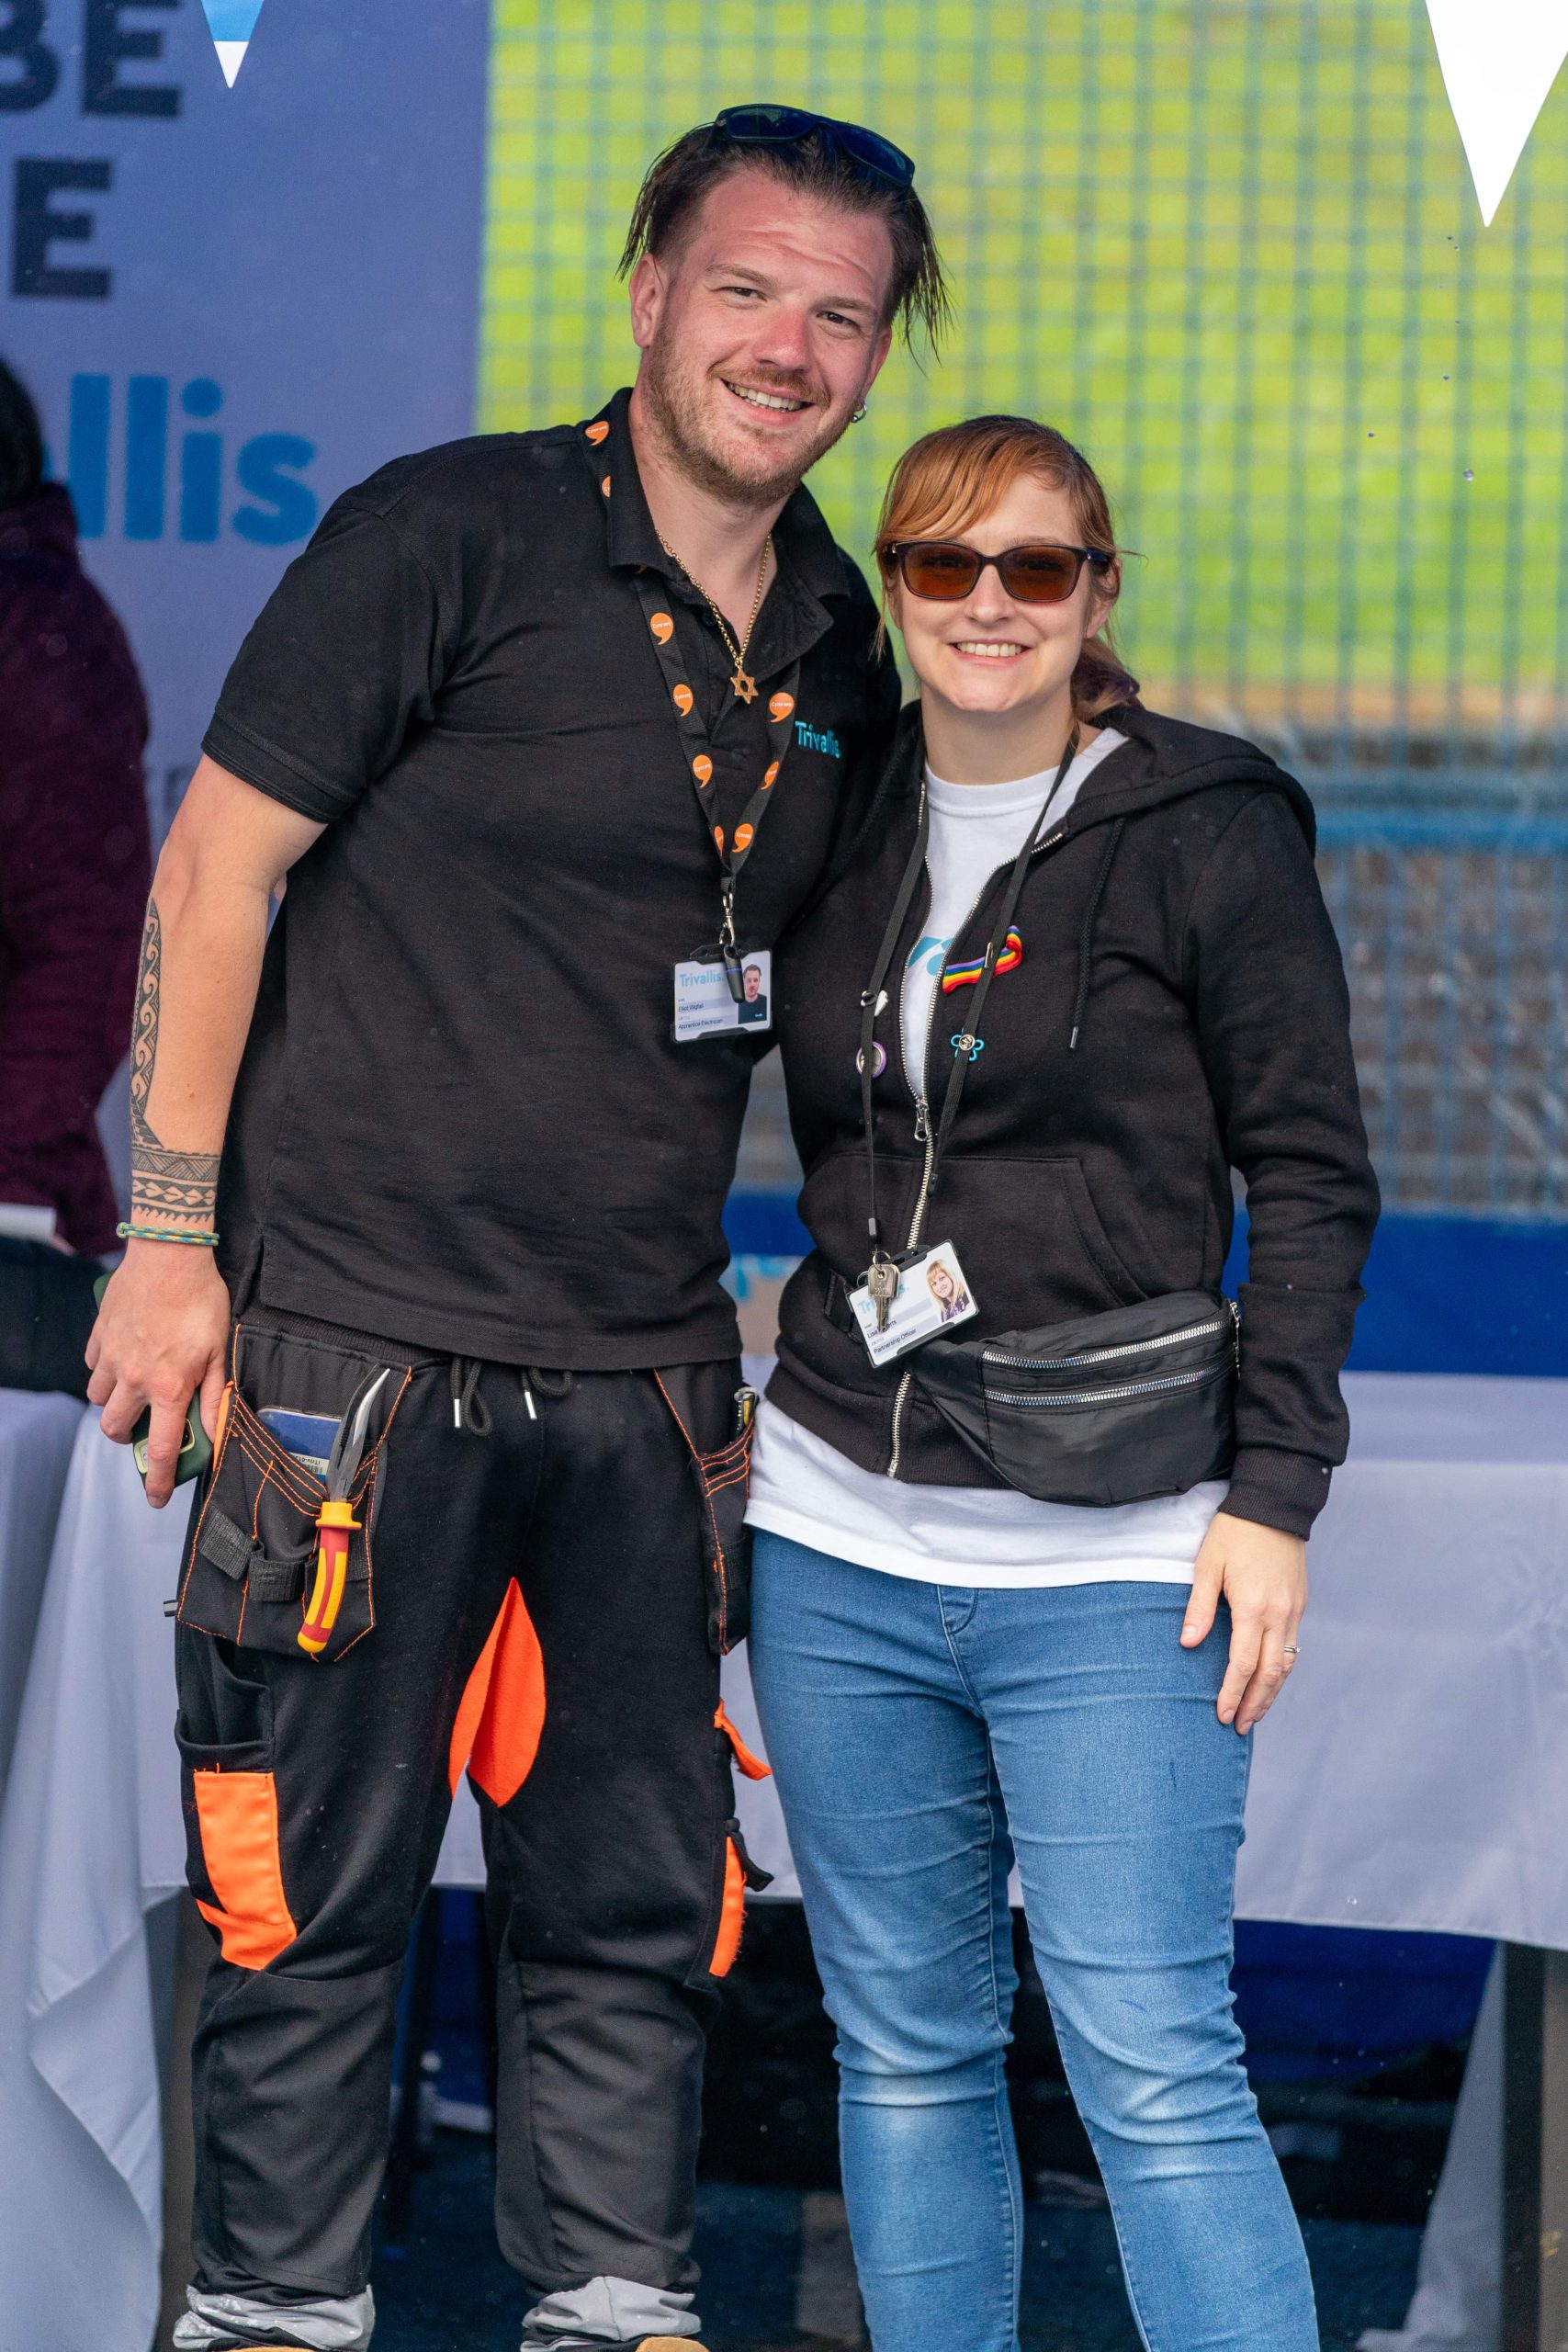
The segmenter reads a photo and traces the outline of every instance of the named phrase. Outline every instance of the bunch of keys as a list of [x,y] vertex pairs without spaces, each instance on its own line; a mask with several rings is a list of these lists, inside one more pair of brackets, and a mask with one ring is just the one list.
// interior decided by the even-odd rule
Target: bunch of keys
[[886,1329],[892,1306],[897,1295],[901,1279],[899,1267],[889,1258],[880,1252],[874,1258],[865,1276],[866,1289],[874,1307],[876,1329],[879,1333]]

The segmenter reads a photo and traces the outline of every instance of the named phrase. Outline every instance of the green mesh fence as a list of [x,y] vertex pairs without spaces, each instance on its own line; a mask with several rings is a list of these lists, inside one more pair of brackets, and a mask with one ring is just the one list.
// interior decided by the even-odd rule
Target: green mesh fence
[[1568,727],[1568,496],[1563,387],[1568,354],[1568,85],[1550,98],[1495,223],[1483,231],[1420,0],[1224,0],[830,5],[830,1],[498,0],[482,404],[486,424],[513,427],[581,414],[634,367],[614,265],[641,170],[670,136],[728,101],[773,96],[868,119],[914,153],[960,298],[957,331],[940,363],[894,356],[865,423],[824,464],[813,482],[844,543],[863,558],[880,491],[895,456],[921,429],[980,409],[1023,410],[1055,421],[1088,447],[1116,496],[1125,540],[1142,551],[1124,596],[1123,640],[1154,695],[1168,707],[1288,733],[1309,761],[1397,773],[1554,764]]
[[[492,141],[481,396],[485,426],[522,427],[584,414],[636,366],[615,266],[639,175],[659,147],[727,102],[774,97],[869,121],[914,153],[959,300],[956,329],[941,360],[895,353],[870,413],[812,478],[840,538],[863,563],[890,464],[917,433],[979,410],[1021,410],[1055,421],[1089,449],[1111,491],[1131,548],[1121,639],[1155,705],[1260,736],[1304,773],[1333,824],[1324,863],[1350,968],[1361,1064],[1385,1193],[1393,1205],[1509,1215],[1568,1215],[1568,1116],[1563,1102],[1568,785],[1568,77],[1548,100],[1495,223],[1483,231],[1421,0],[496,0]],[[1514,854],[1509,827],[1538,827]]]

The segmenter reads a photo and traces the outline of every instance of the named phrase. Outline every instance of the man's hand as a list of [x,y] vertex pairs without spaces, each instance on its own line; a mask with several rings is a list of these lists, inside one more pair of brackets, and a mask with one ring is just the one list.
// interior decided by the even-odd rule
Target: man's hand
[[146,1490],[150,1504],[162,1509],[171,1497],[187,1406],[199,1390],[201,1422],[212,1439],[224,1383],[231,1311],[230,1297],[208,1248],[133,1240],[107,1288],[85,1352],[91,1374],[88,1401],[102,1408],[101,1427],[115,1442],[128,1442],[144,1408],[151,1407]]
[[1195,1647],[1209,1635],[1222,1595],[1229,1604],[1233,1626],[1228,1666],[1217,1702],[1219,1720],[1245,1735],[1266,1714],[1295,1663],[1298,1630],[1307,1600],[1306,1547],[1303,1539],[1222,1512],[1215,1515],[1196,1563],[1193,1585],[1180,1639],[1184,1646]]

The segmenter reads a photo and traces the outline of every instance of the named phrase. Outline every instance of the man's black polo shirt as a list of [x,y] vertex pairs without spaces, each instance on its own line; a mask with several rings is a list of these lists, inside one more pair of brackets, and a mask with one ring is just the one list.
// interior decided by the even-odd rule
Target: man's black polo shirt
[[713,1359],[737,1347],[721,1227],[755,1046],[746,1035],[676,1046],[671,1034],[673,965],[717,936],[720,873],[635,585],[638,566],[657,573],[711,739],[720,819],[731,829],[768,764],[768,692],[799,657],[795,730],[737,893],[741,946],[770,947],[812,892],[865,797],[899,698],[891,660],[873,654],[875,615],[866,586],[802,490],[775,526],[778,568],[747,658],[762,691],[749,707],[729,692],[730,665],[709,612],[661,552],[638,481],[623,392],[589,425],[462,442],[390,465],[334,505],[256,622],[230,673],[204,747],[221,766],[328,828],[294,870],[272,935],[225,1148],[220,1198],[223,1271],[239,1296],[457,1353],[556,1367],[607,1369]]

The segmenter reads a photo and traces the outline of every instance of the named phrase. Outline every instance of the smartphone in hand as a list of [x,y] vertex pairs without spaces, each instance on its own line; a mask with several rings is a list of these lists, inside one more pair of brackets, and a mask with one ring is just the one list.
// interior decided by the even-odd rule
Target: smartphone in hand
[[[200,1476],[212,1461],[212,1447],[202,1423],[196,1398],[187,1405],[185,1428],[173,1481],[176,1487]],[[143,1411],[133,1430],[130,1442],[133,1461],[144,1484],[148,1474],[147,1445],[151,1431],[151,1408]],[[100,1307],[110,1276],[105,1273],[94,1283],[95,1298]]]

